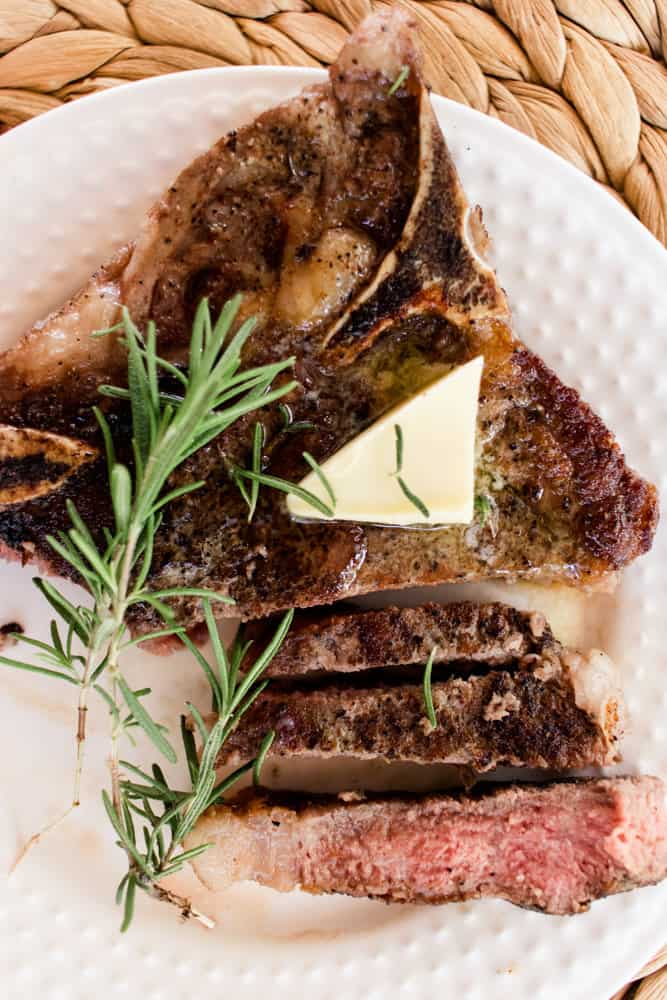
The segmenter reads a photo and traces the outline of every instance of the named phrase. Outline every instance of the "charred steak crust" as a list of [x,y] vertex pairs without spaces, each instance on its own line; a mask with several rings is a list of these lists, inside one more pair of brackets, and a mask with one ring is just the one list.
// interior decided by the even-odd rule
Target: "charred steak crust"
[[[424,663],[435,646],[435,663],[466,661],[493,666],[506,664],[528,654],[541,654],[546,650],[559,648],[543,616],[534,612],[523,612],[499,602],[480,604],[470,601],[442,605],[431,602],[415,608],[388,607],[378,610],[361,611],[353,608],[338,608],[332,611],[297,613],[287,636],[268,668],[266,676],[286,677],[315,672],[350,672],[396,665]],[[246,635],[259,641],[273,633],[271,625],[260,622],[246,626]]]
[[[254,703],[224,745],[217,765],[238,764],[255,757],[268,730],[276,734],[269,753],[281,756],[343,756],[464,765],[480,772],[502,765],[566,769],[611,763],[619,759],[616,745],[622,733],[624,712],[615,667],[605,654],[592,650],[585,656],[559,644],[541,613],[520,611],[502,603],[460,603],[363,611],[347,608],[298,614],[269,671],[277,679]],[[433,649],[437,650],[431,688],[437,723],[434,728],[427,719],[421,680],[423,665]],[[260,621],[246,629],[245,638],[254,638],[261,650],[264,637],[273,634],[273,622]]]
[[491,896],[550,914],[573,914],[586,910],[592,901],[607,895],[658,882],[667,876],[667,815],[664,784],[657,778],[646,777],[583,780],[540,785],[487,786],[469,793],[419,797],[379,796],[359,801],[252,794],[208,811],[188,838],[187,847],[210,842],[212,847],[193,861],[196,874],[207,888],[220,891],[239,880],[251,879],[285,892],[297,887],[313,893],[340,893],[395,902],[440,903]]
[[287,692],[272,687],[263,692],[222,747],[217,763],[223,765],[239,764],[255,757],[267,732],[276,732],[270,755],[331,757],[337,756],[465,765],[480,773],[503,765],[558,769],[568,769],[613,763],[619,759],[614,746],[615,734],[606,734],[596,720],[577,706],[571,682],[564,674],[544,680],[530,669],[518,669],[513,673],[496,669],[482,675],[451,678],[431,684],[437,724],[433,729],[426,717],[422,687],[417,684],[376,684],[370,688],[327,685],[322,689],[292,688]]
[[[215,603],[216,613],[259,617],[294,606],[305,607],[384,588],[492,577],[536,577],[585,585],[603,582],[651,545],[657,519],[656,491],[627,468],[615,440],[572,389],[567,389],[513,334],[504,293],[483,260],[479,218],[471,213],[421,79],[413,22],[403,9],[393,8],[364,23],[343,48],[326,84],[313,87],[220,141],[185,170],[151,212],[137,241],[104,266],[66,306],[39,323],[0,359],[0,422],[101,444],[91,409],[99,383],[122,379],[125,351],[114,336],[93,340],[91,331],[112,325],[123,302],[139,324],[156,319],[161,352],[179,364],[186,359],[192,313],[200,296],[207,294],[215,312],[235,292],[244,293],[244,312],[261,318],[243,353],[249,367],[295,354],[297,387],[287,400],[295,421],[312,421],[314,429],[286,435],[276,407],[263,410],[266,470],[296,482],[307,472],[303,450],[323,460],[396,404],[444,373],[481,353],[485,360],[479,411],[476,492],[491,494],[498,514],[492,521],[422,531],[341,524],[298,524],[289,519],[283,495],[263,488],[252,525],[237,489],[226,472],[230,462],[248,465],[255,415],[243,420],[190,459],[170,485],[203,479],[206,487],[169,505],[155,544],[151,581],[156,588],[200,585],[233,596],[236,606]],[[102,528],[112,520],[102,460],[74,473],[48,495],[0,507],[0,551],[45,564],[65,575],[70,571],[45,540],[68,525],[65,501],[72,497],[89,524]],[[130,461],[128,412],[107,399],[105,406],[120,459]],[[179,620],[193,626],[203,618],[199,600],[186,598],[173,603]],[[136,607],[130,624],[135,632],[151,630],[158,622],[150,607]],[[391,95],[391,84],[405,65],[410,71],[404,85]]]
[[658,500],[656,488],[629,472],[617,442],[598,416],[580,398],[575,390],[563,385],[555,374],[531,351],[524,349],[516,352],[514,361],[536,407],[543,413],[546,426],[561,443],[571,462],[573,490],[581,502],[580,527],[587,549],[596,557],[619,569],[650,549],[658,520]]

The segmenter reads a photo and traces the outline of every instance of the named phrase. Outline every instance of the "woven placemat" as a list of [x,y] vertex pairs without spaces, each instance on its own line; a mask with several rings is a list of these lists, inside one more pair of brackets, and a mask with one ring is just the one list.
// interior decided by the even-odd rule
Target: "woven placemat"
[[[608,188],[667,246],[667,0],[432,0],[396,0],[412,10],[419,21],[427,78],[434,91],[499,118],[554,150]],[[0,0],[0,132],[81,95],[150,76],[196,68],[234,64],[321,65],[333,61],[347,33],[369,12],[389,4],[373,0],[72,0]],[[667,1000],[667,946],[613,999]]]

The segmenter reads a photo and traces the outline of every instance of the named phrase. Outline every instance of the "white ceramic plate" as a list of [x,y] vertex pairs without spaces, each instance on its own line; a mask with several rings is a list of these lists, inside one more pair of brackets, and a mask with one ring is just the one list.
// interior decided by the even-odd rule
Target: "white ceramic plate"
[[[2,891],[3,947],[0,977],[5,998],[79,998],[120,996],[178,1000],[200,994],[281,1000],[303,995],[340,1000],[438,996],[587,1000],[605,1000],[665,941],[667,885],[606,900],[576,919],[548,918],[493,901],[429,908],[279,894],[253,886],[240,887],[211,905],[219,918],[218,930],[180,925],[170,909],[141,899],[134,929],[121,939],[112,894],[122,864],[98,800],[104,773],[106,718],[93,711],[83,807],[37,847]],[[592,182],[541,147],[490,118],[437,98],[434,103],[470,199],[483,204],[501,280],[509,291],[519,333],[570,383],[578,387],[617,433],[633,465],[665,489],[667,406],[667,255],[630,214]],[[185,73],[126,86],[68,105],[11,132],[0,140],[0,346],[8,346],[27,325],[63,301],[115,247],[134,234],[143,213],[181,167],[225,131],[322,76],[315,70],[240,68]],[[541,603],[574,638],[583,629],[620,661],[633,723],[624,768],[667,775],[667,655],[664,634],[667,540],[661,531],[651,554],[629,569],[615,598],[592,604],[516,588],[503,595],[517,603]],[[49,680],[0,673],[2,792],[0,862],[6,870],[25,838],[61,811],[70,794],[74,715],[70,693]],[[159,717],[174,724],[186,698],[203,692],[186,658],[137,657],[131,669],[161,692],[153,702]],[[19,620],[32,635],[43,635],[47,620],[28,568],[0,567],[0,620]]]

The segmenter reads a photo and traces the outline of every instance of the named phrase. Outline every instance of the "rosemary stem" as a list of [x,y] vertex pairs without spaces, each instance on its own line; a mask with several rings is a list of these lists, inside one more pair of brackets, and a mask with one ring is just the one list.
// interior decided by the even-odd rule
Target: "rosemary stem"
[[[118,707],[118,661],[121,640],[125,629],[125,618],[131,574],[135,554],[141,531],[134,519],[128,531],[127,543],[125,547],[118,577],[118,583],[112,604],[112,612],[114,627],[107,651],[107,669],[111,678],[112,686],[111,696],[114,704]],[[112,801],[115,809],[119,813],[121,801],[120,788],[119,745],[120,728],[115,720],[112,720],[111,734],[110,765],[112,788]]]
[[[77,686],[76,756],[72,801],[63,815],[41,832],[51,831],[80,804],[87,741],[89,693],[93,688],[106,704],[110,715],[110,789],[102,792],[103,805],[129,864],[115,896],[125,908],[121,931],[126,930],[133,917],[137,888],[178,908],[184,918],[194,918],[210,928],[214,923],[185,897],[161,885],[159,880],[176,873],[207,847],[185,849],[186,837],[204,811],[254,764],[244,765],[216,784],[216,761],[221,745],[266,684],[258,678],[281,643],[292,619],[286,614],[272,641],[248,673],[239,671],[248,647],[240,637],[228,658],[220,639],[210,602],[231,599],[203,587],[171,587],[153,592],[149,581],[155,540],[166,505],[203,486],[199,480],[169,490],[169,481],[176,469],[243,415],[265,407],[294,389],[296,381],[271,389],[275,374],[294,364],[294,359],[240,372],[242,347],[252,330],[254,320],[246,320],[227,343],[241,302],[237,295],[223,309],[213,325],[206,299],[200,303],[193,324],[187,375],[157,355],[155,323],[150,322],[142,335],[124,308],[122,321],[128,353],[127,388],[102,386],[101,393],[130,402],[133,462],[118,462],[110,423],[102,408],[93,408],[105,445],[113,526],[102,528],[103,544],[99,543],[99,525],[87,525],[71,500],[66,503],[72,527],[48,541],[76,574],[93,600],[93,607],[73,603],[48,581],[35,581],[58,617],[51,622],[51,643],[25,637],[46,661],[46,666],[0,658],[3,664],[61,679]],[[151,605],[164,624],[149,637],[179,636],[194,654],[207,677],[220,718],[209,730],[194,706],[189,705],[202,735],[202,752],[198,759],[195,739],[182,717],[181,732],[190,778],[191,792],[173,789],[157,763],[149,773],[120,757],[120,740],[138,726],[172,764],[178,757],[162,726],[140,701],[151,689],[131,687],[120,666],[121,651],[137,642],[128,637],[127,616],[131,606],[142,600]],[[215,657],[212,664],[191,644],[168,604],[170,598],[201,597]],[[157,370],[163,366],[182,383],[183,391],[177,398],[161,393]],[[263,434],[258,423],[253,441],[254,500],[258,491]],[[273,734],[267,734],[255,765],[256,778]],[[42,835],[37,833],[28,843],[15,863]],[[85,648],[85,654],[71,648],[79,640]],[[137,839],[137,816],[145,844]],[[58,620],[67,625],[64,638]]]
[[145,890],[152,897],[161,902],[166,902],[177,907],[180,910],[183,920],[194,919],[209,929],[215,928],[215,921],[193,906],[190,900],[185,897],[170,890],[154,882],[150,882],[146,881],[146,884],[142,884]]
[[81,783],[85,752],[86,727],[88,708],[87,701],[90,688],[90,678],[92,673],[96,649],[92,642],[88,649],[80,684],[77,711],[76,752],[74,783],[73,791],[72,808],[79,807],[81,799]]
[[95,659],[95,646],[91,643],[88,649],[79,688],[77,711],[76,750],[72,800],[70,804],[58,818],[52,821],[31,836],[21,849],[10,868],[10,874],[14,872],[32,848],[39,843],[42,837],[56,829],[81,803],[81,782],[84,762],[86,733],[87,707],[88,693],[90,689],[90,679]]

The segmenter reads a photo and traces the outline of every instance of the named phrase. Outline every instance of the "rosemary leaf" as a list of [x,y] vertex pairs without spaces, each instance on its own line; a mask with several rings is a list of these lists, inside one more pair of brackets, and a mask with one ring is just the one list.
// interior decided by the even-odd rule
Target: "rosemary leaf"
[[200,480],[195,482],[187,484],[172,490],[160,498],[153,508],[152,513],[156,513],[165,506],[175,500],[200,489],[206,485],[204,480]]
[[[261,473],[262,450],[264,442],[264,429],[262,424],[257,422],[254,429],[252,457],[252,471],[257,474]],[[251,481],[248,522],[251,522],[255,512],[259,494],[259,481],[255,479]]]
[[295,434],[307,430],[315,429],[316,425],[310,421],[305,420],[294,422],[286,428],[284,429],[287,434]]
[[199,770],[199,763],[197,755],[195,739],[191,730],[187,725],[187,721],[185,716],[181,714],[180,723],[182,741],[185,752],[191,783],[194,787],[197,781]]
[[119,727],[121,723],[119,710],[115,702],[105,689],[100,685],[94,683],[93,686],[94,689],[106,703],[110,714],[114,720],[114,723]]
[[296,496],[329,518],[334,516],[334,510],[309,491],[295,484],[274,476],[262,473],[257,473],[247,470],[239,469],[238,474],[246,479],[255,480],[259,483],[279,490],[285,493]]
[[204,721],[198,709],[191,703],[187,702],[186,704],[198,729],[202,743],[205,743],[208,737],[208,730]]
[[95,573],[86,563],[74,547],[70,539],[61,532],[61,537],[58,539],[50,535],[46,536],[49,544],[83,579],[91,591],[96,588],[97,580]]
[[155,591],[151,591],[132,595],[127,602],[131,604],[147,600],[151,597],[160,600],[171,598],[184,597],[196,597],[228,604],[233,604],[234,600],[226,595],[218,594],[205,588],[191,587],[176,587]]
[[332,487],[322,468],[319,464],[309,452],[303,451],[303,457],[321,482],[331,501],[332,507],[335,511],[336,501],[336,497]]
[[56,679],[64,680],[69,683],[79,687],[79,680],[75,677],[63,672],[13,659],[2,656],[0,656],[0,664],[13,667],[24,671],[36,673]]
[[138,346],[141,337],[125,306],[122,311],[123,322],[128,350],[128,387],[131,408],[133,436],[136,441],[142,459],[146,460],[154,439],[154,414],[148,391],[148,382],[143,358]]
[[120,760],[119,762],[124,769],[133,773],[154,788],[168,791],[168,786],[162,781],[154,776],[150,776],[147,772],[135,765],[131,762],[126,760]]
[[292,424],[293,420],[291,409],[285,404],[279,402],[278,407],[284,422],[283,429],[284,431]]
[[130,875],[128,879],[125,894],[124,914],[120,929],[121,933],[126,932],[129,928],[133,918],[135,905],[136,889],[137,882],[135,875]]
[[401,476],[397,476],[397,481],[402,491],[407,498],[423,516],[427,519],[430,517],[430,512],[422,500],[411,491]]
[[103,789],[102,794],[103,803],[108,816],[123,846],[139,868],[145,871],[146,867],[144,860],[132,841],[127,835],[123,825],[118,816],[107,791]]
[[260,785],[261,770],[265,759],[268,752],[275,739],[276,734],[274,730],[270,730],[266,735],[263,740],[253,765],[253,782],[256,786]]
[[131,513],[132,489],[130,474],[128,468],[120,463],[116,463],[112,469],[110,479],[110,490],[117,531],[122,532],[126,531]]
[[9,636],[16,640],[16,642],[21,642],[38,650],[45,661],[60,665],[65,669],[74,672],[74,665],[65,655],[62,646],[54,646],[36,639],[30,637],[21,632],[10,632]]
[[474,510],[479,516],[480,525],[483,527],[489,515],[491,508],[491,503],[489,497],[485,494],[476,494],[474,500]]
[[240,766],[233,772],[221,781],[212,789],[206,804],[205,808],[208,808],[220,800],[220,799],[228,789],[232,787],[246,774],[254,768],[254,761],[249,761]]
[[149,642],[164,638],[177,636],[181,638],[186,634],[186,630],[184,626],[173,626],[154,631],[149,633],[141,634],[123,643],[122,648],[123,650]]
[[210,686],[213,696],[214,707],[220,712],[224,710],[223,697],[219,679],[204,655],[191,640],[186,633],[180,638],[195,658],[205,674]]
[[[206,844],[199,845],[184,851],[179,852],[174,859],[176,863],[178,863],[180,868],[185,863],[200,855],[213,845],[209,843],[204,843]],[[164,872],[163,875],[169,874],[168,872]]]
[[178,843],[182,842],[191,831],[203,812],[215,783],[215,771],[212,767],[204,769],[203,763],[197,781],[196,789],[190,802],[183,811],[180,821],[173,835],[174,841]]
[[431,678],[434,659],[437,651],[437,646],[433,646],[427,662],[425,668],[423,680],[423,693],[427,717],[433,729],[437,726],[437,719],[433,703]]
[[66,509],[73,526],[79,533],[83,537],[92,545],[95,545],[93,537],[87,526],[79,514],[75,504],[68,498],[66,501]]
[[136,720],[159,751],[172,763],[176,763],[177,759],[175,751],[122,676],[118,676],[117,682],[121,692],[128,708]]
[[395,79],[388,92],[388,96],[392,96],[397,92],[407,79],[410,71],[408,65],[403,65],[397,78]]
[[229,699],[229,666],[225,650],[219,635],[218,626],[214,617],[210,600],[204,600],[203,605],[205,620],[212,647],[214,658],[218,666],[218,673],[217,684],[213,687],[219,690],[221,706],[226,706]]
[[120,882],[117,889],[116,894],[116,904],[119,905],[123,900],[125,887],[130,877],[130,872],[127,872],[123,877]]
[[401,426],[397,424],[394,425],[395,435],[396,461],[396,468],[394,474],[395,476],[399,476],[402,471],[403,456],[404,440]]
[[73,630],[83,643],[87,644],[89,636],[89,631],[84,622],[79,609],[75,608],[50,582],[39,578],[33,578],[33,582],[48,602],[66,623],[71,626]]

